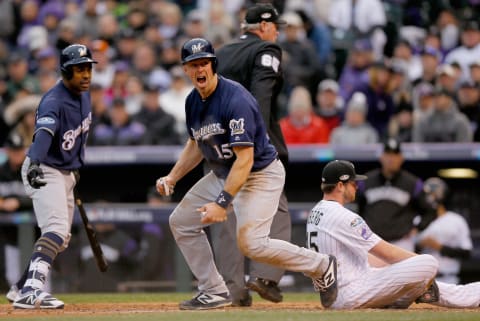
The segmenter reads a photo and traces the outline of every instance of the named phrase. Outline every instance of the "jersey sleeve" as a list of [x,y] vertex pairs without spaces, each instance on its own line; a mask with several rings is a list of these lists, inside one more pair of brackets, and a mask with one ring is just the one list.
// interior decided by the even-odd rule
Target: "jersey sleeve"
[[370,251],[381,239],[378,235],[373,232],[365,221],[359,215],[353,214],[351,220],[345,221],[343,223],[339,228],[337,232],[338,236],[345,245],[353,251],[362,253]]
[[281,75],[281,65],[282,53],[280,48],[278,45],[271,43],[267,43],[264,47],[260,49],[255,58],[254,66],[251,79],[250,88],[252,95],[257,99],[263,119],[267,121],[271,118],[272,106],[271,107],[273,93],[278,82],[277,81]]
[[51,95],[47,96],[41,101],[36,114],[35,128],[34,135],[40,130],[44,130],[53,136],[57,130],[59,122],[59,108],[57,100]]
[[252,96],[249,96],[248,92],[245,90],[240,92],[235,98],[231,100],[228,116],[228,125],[229,141],[231,146],[254,146],[255,135],[257,127],[258,118],[255,114],[255,109],[257,108],[255,100]]

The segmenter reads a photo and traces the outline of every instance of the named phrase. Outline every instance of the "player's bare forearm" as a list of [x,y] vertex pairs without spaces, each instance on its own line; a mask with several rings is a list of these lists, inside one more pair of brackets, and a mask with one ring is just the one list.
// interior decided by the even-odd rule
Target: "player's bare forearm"
[[202,153],[197,144],[193,139],[189,139],[185,145],[184,149],[182,151],[178,160],[168,175],[172,179],[177,182],[192,170],[202,161],[203,157]]
[[254,159],[254,147],[237,146],[232,148],[236,156],[236,159],[228,175],[225,182],[224,190],[230,194],[235,195],[241,188],[247,179],[250,174],[253,165]]
[[415,253],[405,250],[397,246],[382,240],[368,252],[373,255],[387,263],[391,264],[399,262],[416,255]]

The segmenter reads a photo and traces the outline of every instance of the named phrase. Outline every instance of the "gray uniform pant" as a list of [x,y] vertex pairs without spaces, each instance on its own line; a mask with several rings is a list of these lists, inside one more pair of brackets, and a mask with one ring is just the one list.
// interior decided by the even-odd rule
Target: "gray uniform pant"
[[[232,203],[237,222],[236,228],[238,245],[242,253],[252,259],[261,262],[271,264],[283,269],[301,272],[311,276],[320,276],[323,272],[320,267],[322,263],[328,262],[328,256],[303,248],[282,240],[269,239],[270,229],[284,185],[285,177],[285,171],[281,162],[276,160],[262,170],[250,173],[248,179],[236,196]],[[214,201],[224,186],[224,180],[220,179],[210,172],[197,182],[187,193],[172,213],[169,220],[171,230],[177,244],[185,258],[187,263],[198,282],[199,291],[207,293],[222,293],[229,291],[215,264],[211,247],[203,229],[206,225],[200,222],[201,217],[197,209],[207,203]]]
[[32,198],[34,210],[38,225],[42,234],[52,232],[60,236],[64,240],[64,244],[60,250],[64,250],[68,245],[71,235],[71,229],[74,213],[74,200],[73,189],[76,183],[73,172],[56,169],[43,164],[39,164],[44,173],[44,179],[47,184],[38,189],[32,188],[29,184],[26,175],[31,160],[27,157],[23,164],[21,173],[23,182],[27,195]]
[[[210,226],[211,234],[216,262],[220,273],[223,277],[229,289],[234,301],[238,301],[247,297],[248,291],[245,286],[245,257],[240,251],[237,245],[236,234],[236,217],[231,209],[227,222],[216,224]],[[269,236],[273,238],[288,241],[291,239],[291,218],[288,209],[288,203],[284,192],[282,192],[277,212],[273,219]],[[278,283],[283,275],[285,271],[272,265],[257,262],[251,260],[247,260],[250,277],[267,279]]]

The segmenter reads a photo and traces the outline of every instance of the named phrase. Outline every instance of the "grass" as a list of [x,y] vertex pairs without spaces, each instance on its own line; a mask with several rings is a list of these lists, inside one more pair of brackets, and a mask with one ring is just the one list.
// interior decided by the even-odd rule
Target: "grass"
[[[291,309],[281,305],[267,304],[257,296],[254,296],[254,308],[248,309],[230,308],[223,310],[197,311],[176,311],[176,302],[190,298],[192,294],[182,293],[128,293],[114,294],[59,294],[58,297],[66,303],[66,309],[58,311],[36,311],[14,310],[7,304],[0,304],[0,319],[17,320],[53,321],[64,320],[106,321],[111,320],[120,321],[124,320],[133,321],[187,321],[214,321],[218,320],[239,321],[292,321],[296,320],[307,321],[420,321],[428,320],[441,321],[475,321],[480,320],[480,311],[450,309],[437,310],[433,309],[383,310],[326,311],[319,307],[317,295],[306,293],[286,293],[284,301],[293,305]],[[110,309],[104,307],[98,309],[88,304],[111,305]],[[160,308],[162,304],[170,305],[168,309]],[[118,307],[128,305],[127,309]],[[72,310],[72,305],[78,308]]]

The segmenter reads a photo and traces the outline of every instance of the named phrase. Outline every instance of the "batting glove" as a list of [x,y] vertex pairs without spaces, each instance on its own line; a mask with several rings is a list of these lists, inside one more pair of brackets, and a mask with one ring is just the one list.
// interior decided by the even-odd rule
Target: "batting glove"
[[40,168],[40,164],[37,162],[31,162],[29,166],[27,172],[27,179],[29,183],[33,188],[38,189],[43,186],[47,184],[45,180],[43,180],[44,176],[43,170]]

